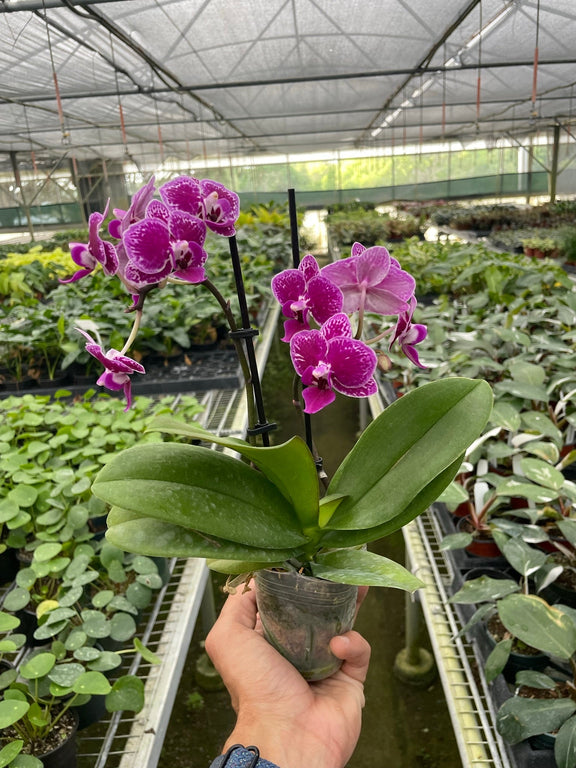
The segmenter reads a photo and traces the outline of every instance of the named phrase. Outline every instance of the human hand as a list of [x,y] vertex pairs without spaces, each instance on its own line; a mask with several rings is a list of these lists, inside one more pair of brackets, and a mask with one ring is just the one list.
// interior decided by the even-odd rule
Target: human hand
[[[257,617],[256,599],[253,590],[229,596],[217,621],[206,639],[206,649],[228,690],[237,716],[236,726],[224,746],[224,751],[233,744],[256,745],[262,757],[284,768],[343,768],[352,754],[360,734],[362,709],[364,705],[363,685],[367,672],[371,648],[358,632],[351,631],[332,639],[330,645],[332,653],[344,661],[339,671],[322,681],[308,683],[293,666],[264,639]],[[359,591],[360,603],[368,590],[362,587]]]

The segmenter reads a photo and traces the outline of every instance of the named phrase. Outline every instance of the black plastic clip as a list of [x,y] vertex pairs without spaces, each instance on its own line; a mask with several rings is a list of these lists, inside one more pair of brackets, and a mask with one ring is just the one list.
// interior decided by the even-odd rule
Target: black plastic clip
[[323,470],[323,457],[319,457],[314,460],[317,471],[320,472]]
[[262,424],[257,422],[253,427],[247,429],[247,436],[254,436],[267,433],[277,428],[277,424],[273,422],[267,422]]
[[243,749],[250,752],[253,752],[254,756],[252,760],[242,768],[256,768],[260,756],[259,749],[255,746],[251,745],[246,747],[240,744],[235,744],[230,747],[225,754],[223,760],[220,764],[220,768],[224,768],[227,764],[231,756],[233,751],[237,749]]
[[233,339],[237,338],[242,339],[254,337],[260,335],[260,330],[253,328],[240,328],[233,331],[228,331],[228,336]]

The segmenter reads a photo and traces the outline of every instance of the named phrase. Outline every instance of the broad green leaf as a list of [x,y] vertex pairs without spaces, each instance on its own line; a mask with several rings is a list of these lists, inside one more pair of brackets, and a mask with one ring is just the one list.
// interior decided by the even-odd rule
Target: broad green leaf
[[521,413],[521,419],[523,424],[526,429],[540,435],[544,435],[550,437],[559,445],[563,445],[563,437],[561,432],[547,415],[539,411],[529,411]]
[[453,595],[449,598],[449,602],[460,604],[474,604],[489,601],[494,601],[520,590],[519,584],[511,579],[495,579],[484,575],[477,578],[464,582],[463,586]]
[[16,668],[12,668],[5,671],[0,674],[0,690],[3,690],[13,683],[17,678],[18,674],[18,670]]
[[33,486],[20,484],[9,491],[6,498],[21,507],[27,508],[32,506],[36,501],[38,497],[38,490]]
[[313,575],[331,581],[356,585],[378,586],[401,589],[411,592],[424,586],[423,582],[398,563],[389,559],[374,553],[359,549],[350,549],[319,554],[311,565]]
[[39,545],[34,552],[34,560],[38,562],[45,562],[52,559],[62,551],[62,544],[54,542],[48,542]]
[[452,481],[438,499],[438,501],[454,507],[468,500],[469,498],[469,494],[460,483]]
[[100,653],[98,658],[88,663],[87,665],[90,670],[105,672],[115,669],[121,665],[122,661],[122,657],[117,653],[109,651],[104,651]]
[[573,768],[576,764],[576,717],[569,717],[560,728],[556,736],[554,748],[554,757],[556,762],[557,768]]
[[523,670],[516,673],[515,684],[517,686],[524,686],[546,690],[555,688],[556,682],[550,677],[544,673],[533,670]]
[[94,695],[106,695],[113,689],[106,677],[101,672],[93,671],[84,671],[75,681],[72,687],[75,693]]
[[502,546],[502,552],[514,569],[524,577],[527,577],[539,569],[547,561],[547,555],[542,551],[531,547],[522,540],[511,538]]
[[[93,487],[94,493],[107,502],[171,524],[256,547],[289,547],[304,543],[308,540],[298,529],[298,522],[288,501],[263,474],[234,458],[202,447],[172,443],[158,443],[130,448],[111,460],[99,473]],[[291,480],[291,474],[285,478],[287,483]]]
[[53,682],[64,688],[71,688],[75,682],[84,672],[84,668],[82,664],[71,662],[69,663],[59,664],[54,667],[48,675],[48,678]]
[[195,423],[183,424],[172,419],[158,416],[149,429],[185,436],[191,439],[197,439],[218,444],[233,449],[255,464],[278,489],[292,505],[303,527],[318,525],[319,486],[317,472],[314,460],[306,444],[301,438],[296,436],[281,445],[262,448],[252,445],[241,439],[224,436],[216,436]]
[[56,658],[53,653],[44,652],[36,655],[22,665],[20,669],[20,673],[23,678],[29,680],[34,680],[46,676],[52,669],[56,662]]
[[0,768],[4,768],[12,763],[12,762],[21,751],[24,743],[20,738],[6,744],[0,751]]
[[507,638],[497,643],[486,660],[485,667],[485,675],[487,682],[492,682],[504,669],[509,658],[512,647],[513,639]]
[[108,529],[105,536],[108,541],[125,550],[153,556],[180,557],[202,557],[229,560],[248,560],[262,564],[281,562],[294,556],[298,549],[264,549],[246,546],[214,537],[207,538],[182,527],[151,518],[141,517],[124,521],[123,509],[113,508],[108,517]]
[[19,754],[13,761],[10,766],[10,768],[44,768],[44,765],[41,760],[32,755]]
[[557,464],[559,457],[559,452],[558,448],[554,443],[537,440],[526,443],[523,447],[523,449],[526,453],[530,453],[547,462],[553,464]]
[[136,623],[131,615],[124,613],[117,613],[112,616],[110,623],[110,637],[114,640],[120,642],[125,642],[134,636],[136,629]]
[[463,459],[463,454],[450,466],[430,483],[414,498],[412,502],[401,514],[385,523],[374,528],[355,530],[331,530],[327,528],[321,539],[322,546],[329,548],[350,547],[372,542],[389,535],[400,529],[425,510],[437,499],[439,495],[454,478],[459,470]]
[[106,697],[106,709],[110,712],[129,710],[136,713],[140,712],[144,705],[144,685],[142,680],[134,676],[127,676],[121,678],[115,682],[110,693]]
[[330,522],[330,528],[350,530],[380,526],[399,517],[430,484],[457,460],[484,428],[492,408],[492,391],[486,382],[460,378],[451,378],[424,384],[388,406],[366,429],[337,470],[327,492],[344,494],[346,497],[335,512]]
[[440,549],[444,551],[456,549],[462,549],[470,545],[474,541],[472,534],[463,532],[463,533],[447,534],[442,540],[440,544]]
[[[223,574],[230,575],[250,574],[264,567],[263,563],[239,560],[213,559],[206,559],[207,567],[212,571]],[[284,563],[282,561],[266,564],[266,567],[279,567]]]
[[521,461],[521,467],[524,474],[527,478],[538,484],[557,491],[561,489],[565,479],[562,473],[546,462],[539,459],[526,458]]
[[576,520],[568,518],[562,518],[556,521],[557,526],[568,541],[574,546],[576,546]]
[[487,603],[480,606],[474,613],[470,619],[457,634],[456,637],[464,636],[468,631],[470,629],[481,621],[494,611],[494,607],[491,603]]
[[523,642],[545,653],[557,656],[563,659],[569,659],[576,651],[576,627],[571,619],[558,609],[549,605],[539,597],[532,595],[511,594],[498,601],[497,606],[500,618],[506,629]]
[[12,725],[22,718],[27,713],[30,706],[28,702],[10,699],[6,699],[0,702],[0,729],[6,728]]
[[521,481],[512,478],[504,481],[499,484],[496,490],[498,496],[522,497],[540,503],[547,503],[558,497],[558,493],[551,489]]
[[518,430],[520,426],[520,415],[517,408],[508,403],[501,401],[495,401],[493,409],[490,418],[490,423],[501,427],[509,431],[513,432]]
[[498,730],[509,744],[516,744],[532,736],[557,730],[576,710],[576,703],[570,699],[560,699],[556,700],[544,699],[528,699],[515,696],[505,701],[497,714],[496,722]]
[[16,628],[21,624],[19,618],[3,611],[0,611],[0,632],[4,633]]

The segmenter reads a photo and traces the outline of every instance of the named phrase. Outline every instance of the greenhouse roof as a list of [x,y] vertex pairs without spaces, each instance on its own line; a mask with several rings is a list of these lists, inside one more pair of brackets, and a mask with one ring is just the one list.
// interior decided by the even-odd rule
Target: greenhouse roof
[[18,152],[18,163],[50,166],[65,159],[130,159],[151,166],[170,159],[215,158],[374,148],[451,138],[524,141],[527,135],[549,131],[553,124],[569,125],[573,115],[572,97],[576,78],[574,42],[576,7],[574,0],[120,0],[0,0],[0,167],[9,168],[10,152]]

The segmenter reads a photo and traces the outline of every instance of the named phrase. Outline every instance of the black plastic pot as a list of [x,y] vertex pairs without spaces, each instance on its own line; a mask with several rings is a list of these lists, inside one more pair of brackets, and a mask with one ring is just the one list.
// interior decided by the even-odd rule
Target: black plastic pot
[[0,554],[0,584],[6,584],[13,581],[19,569],[19,562],[16,555],[16,550],[10,547]]
[[42,762],[45,768],[76,768],[77,764],[77,742],[76,738],[78,727],[78,715],[73,711],[69,709],[69,716],[73,718],[74,724],[73,729],[68,738],[53,750],[41,755],[37,755]]

